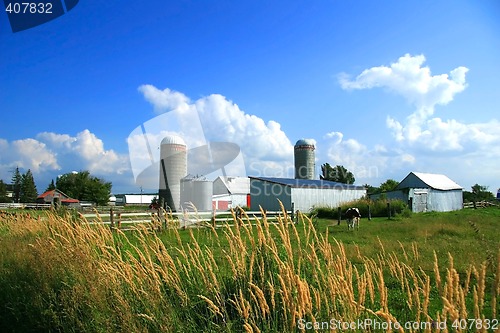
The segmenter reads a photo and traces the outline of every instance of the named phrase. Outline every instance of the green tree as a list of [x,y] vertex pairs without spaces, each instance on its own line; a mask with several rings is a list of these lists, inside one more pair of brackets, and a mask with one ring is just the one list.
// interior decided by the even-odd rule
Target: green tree
[[112,184],[92,175],[87,171],[82,171],[80,172],[74,172],[65,174],[59,177],[56,182],[56,187],[70,197],[83,201],[87,201],[95,203],[97,205],[103,205],[107,204],[110,196]]
[[395,190],[399,183],[396,180],[392,179],[388,179],[380,185],[379,190],[381,192],[386,192]]
[[13,202],[18,203],[20,200],[21,185],[22,177],[18,167],[16,167],[13,174],[11,181],[12,181],[13,189],[13,197],[12,195]]
[[463,200],[467,202],[482,201],[491,201],[495,199],[495,197],[493,193],[489,191],[487,186],[483,186],[478,184],[475,184],[475,185],[471,187],[471,191],[464,191],[463,194]]
[[45,192],[54,190],[55,188],[56,190],[56,187],[53,179],[52,179],[50,184],[47,187],[45,191]]
[[0,180],[0,203],[4,203],[11,202],[11,200],[7,195],[7,185],[2,181],[4,180]]
[[365,187],[367,191],[367,195],[369,195],[380,192],[380,189],[378,187],[374,187],[374,186],[368,184],[364,184],[363,187]]
[[346,184],[352,184],[356,181],[353,173],[348,170],[343,166],[339,165],[333,167],[328,163],[326,163],[321,166],[322,175],[320,175],[320,179],[324,180],[333,181]]
[[20,202],[25,203],[31,203],[35,202],[38,196],[38,195],[33,175],[30,169],[28,169],[26,173],[22,175],[21,179],[20,194]]

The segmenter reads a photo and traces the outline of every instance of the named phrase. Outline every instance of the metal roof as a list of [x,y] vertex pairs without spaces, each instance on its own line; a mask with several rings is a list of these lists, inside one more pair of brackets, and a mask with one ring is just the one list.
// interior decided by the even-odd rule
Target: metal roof
[[306,145],[315,146],[315,141],[312,139],[301,139],[296,142],[295,146],[299,146]]
[[219,176],[218,178],[220,179],[227,189],[228,193],[233,194],[246,194],[250,193],[250,181],[248,177],[241,177]]
[[446,176],[441,174],[436,174],[415,172],[411,172],[410,174],[403,179],[397,187],[399,189],[413,187],[420,187],[411,185],[419,185],[414,181],[417,179],[410,179],[415,177],[428,187],[439,190],[451,190],[464,189],[456,183]]
[[353,185],[336,182],[323,180],[297,179],[285,178],[263,177],[249,177],[250,179],[254,179],[282,185],[287,186],[294,188],[305,188],[328,189],[342,189],[361,190],[366,189],[362,186]]
[[173,144],[184,145],[184,146],[186,145],[184,141],[181,137],[174,135],[168,135],[161,141],[161,145]]

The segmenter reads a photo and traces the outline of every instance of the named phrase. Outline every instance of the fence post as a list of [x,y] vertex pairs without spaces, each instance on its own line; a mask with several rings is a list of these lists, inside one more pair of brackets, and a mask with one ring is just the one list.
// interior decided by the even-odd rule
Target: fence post
[[391,207],[390,202],[387,202],[388,220],[389,219],[391,219]]
[[114,214],[113,207],[111,207],[110,210],[110,228],[113,229],[114,229]]
[[368,220],[371,221],[371,207],[372,206],[368,205]]
[[338,217],[338,225],[342,224],[341,223],[341,207],[338,207],[337,211]]

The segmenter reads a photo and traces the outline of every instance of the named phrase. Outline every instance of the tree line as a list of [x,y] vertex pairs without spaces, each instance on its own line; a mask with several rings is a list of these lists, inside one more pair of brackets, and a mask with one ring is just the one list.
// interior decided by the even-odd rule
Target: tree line
[[[74,172],[67,173],[57,177],[56,181],[52,180],[44,192],[56,189],[71,198],[81,201],[91,202],[97,205],[104,205],[108,203],[111,192],[112,183],[92,175],[87,171]],[[11,202],[20,203],[32,203],[36,202],[39,195],[33,175],[30,169],[22,174],[17,166],[11,179],[11,184],[7,184],[2,180],[0,180],[0,202],[5,203]],[[12,192],[12,197],[7,196],[9,191]]]
[[[321,172],[320,179],[323,180],[333,181],[346,184],[354,184],[355,180],[354,174],[343,166],[338,164],[334,168],[328,163],[321,165]],[[491,201],[495,200],[495,195],[489,191],[488,186],[484,186],[476,184],[471,187],[471,191],[463,191],[463,198],[464,202],[485,201]],[[399,183],[399,182],[393,179],[388,179],[377,187],[367,184],[362,185],[366,188],[368,195],[387,192],[395,190]]]

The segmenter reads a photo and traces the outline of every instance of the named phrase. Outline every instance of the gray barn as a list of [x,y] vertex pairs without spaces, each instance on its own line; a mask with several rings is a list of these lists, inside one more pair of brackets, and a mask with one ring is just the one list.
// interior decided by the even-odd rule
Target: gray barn
[[257,210],[261,207],[266,210],[273,211],[280,210],[278,199],[282,202],[286,210],[291,210],[294,202],[294,210],[299,210],[303,212],[307,212],[315,206],[322,206],[337,207],[343,203],[353,201],[361,198],[366,195],[366,189],[361,186],[357,186],[322,180],[296,179],[262,177],[250,177],[250,196],[251,210]]
[[[387,199],[400,199],[408,203],[413,212],[420,212],[433,211],[444,212],[462,209],[463,205],[463,188],[443,174],[436,174],[415,172],[411,172],[400,182],[394,191],[386,192],[385,195]],[[381,194],[378,194],[370,196],[371,199],[377,199]]]

